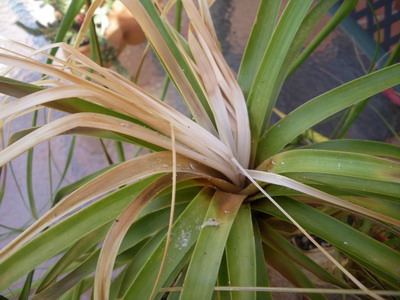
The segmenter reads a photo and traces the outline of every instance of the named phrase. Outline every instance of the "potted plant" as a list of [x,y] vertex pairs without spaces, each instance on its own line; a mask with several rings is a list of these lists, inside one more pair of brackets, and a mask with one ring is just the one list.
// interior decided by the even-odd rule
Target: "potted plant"
[[[328,117],[400,82],[400,64],[393,65],[352,81],[312,99],[271,126],[270,120],[278,94],[285,80],[304,57],[300,51],[320,18],[336,1],[324,0],[312,7],[312,0],[289,1],[280,16],[281,1],[262,1],[237,77],[230,69],[220,51],[207,1],[177,1],[178,8],[182,3],[190,21],[187,41],[166,18],[173,1],[162,8],[151,0],[122,0],[134,16],[191,112],[192,118],[187,117],[121,76],[99,66],[74,48],[65,44],[56,44],[67,54],[68,60],[63,60],[43,51],[37,52],[54,61],[55,65],[45,64],[23,55],[0,54],[0,62],[15,67],[22,67],[51,76],[38,86],[2,77],[0,88],[5,94],[20,98],[1,106],[0,117],[6,122],[13,116],[39,105],[71,113],[46,125],[19,133],[0,154],[1,166],[43,141],[61,134],[87,135],[136,144],[152,152],[103,169],[59,191],[54,206],[0,252],[0,290],[5,291],[10,284],[29,274],[20,296],[27,297],[32,290],[32,299],[49,299],[77,297],[91,288],[94,299],[211,299],[215,297],[233,299],[265,299],[271,297],[269,292],[285,290],[269,287],[268,263],[312,299],[324,298],[324,289],[317,289],[305,270],[337,289],[336,294],[360,292],[381,300],[381,294],[398,287],[400,256],[396,250],[362,232],[344,220],[349,219],[377,224],[386,230],[398,235],[400,180],[399,147],[378,142],[353,140],[326,140],[311,128]],[[328,272],[288,240],[302,233],[335,265],[336,272]],[[347,14],[349,2],[345,1],[342,9],[313,41],[314,47]],[[32,272],[37,266],[60,253],[60,257],[42,278],[32,281]],[[94,1],[81,28],[84,32],[95,9],[102,1]],[[313,142],[303,145],[298,136],[310,135]],[[326,251],[316,237],[332,245],[332,249]]]

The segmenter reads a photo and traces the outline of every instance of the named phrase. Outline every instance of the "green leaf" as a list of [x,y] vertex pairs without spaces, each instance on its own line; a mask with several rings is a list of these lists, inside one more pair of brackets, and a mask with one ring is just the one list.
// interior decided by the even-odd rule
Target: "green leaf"
[[257,164],[280,151],[289,143],[299,135],[305,131],[331,115],[344,109],[362,100],[393,86],[400,82],[400,64],[396,64],[347,83],[315,98],[302,105],[284,118],[279,121],[266,132],[261,139],[258,145],[256,162]]
[[[218,274],[217,283],[218,286],[229,286],[231,285],[229,279],[228,269],[226,256],[226,252],[225,252],[222,257]],[[218,300],[231,300],[231,292],[227,291],[217,291],[219,292],[214,291],[214,295],[213,298],[215,298],[217,293],[218,297]]]
[[325,150],[302,149],[283,152],[274,156],[267,160],[259,166],[259,170],[265,170],[284,175],[291,178],[307,184],[326,184],[330,186],[350,191],[350,195],[357,195],[369,197],[368,193],[389,196],[388,200],[395,201],[400,197],[400,163],[390,160],[362,154]]
[[32,270],[27,276],[27,277],[25,280],[25,282],[23,288],[19,297],[18,300],[28,300],[29,298],[30,293],[32,284],[32,282],[34,274],[34,270]]
[[[56,43],[63,42],[64,39],[66,34],[70,29],[74,23],[75,22],[75,18],[80,11],[85,1],[83,0],[72,0],[68,7],[68,8],[62,20],[53,43]],[[58,49],[59,48],[53,48],[49,51],[51,55],[55,55]],[[49,65],[52,61],[53,60],[49,59],[48,58],[47,62]]]
[[85,292],[84,291],[85,286],[84,281],[81,281],[73,290],[72,297],[69,299],[74,300],[79,300],[81,299],[81,295]]
[[83,254],[99,243],[104,237],[108,231],[112,223],[108,223],[91,232],[83,237],[72,246],[54,265],[46,274],[43,278],[40,284],[36,290],[36,293],[38,293],[54,282],[58,276],[62,274],[67,267],[75,261]]
[[[270,286],[269,281],[266,262],[264,257],[262,241],[261,239],[259,226],[256,218],[253,218],[254,239],[255,245],[256,263],[257,287],[266,287]],[[257,292],[257,300],[272,300],[272,296],[271,293]]]
[[[310,39],[318,24],[328,11],[331,6],[339,0],[323,0],[317,2],[308,12],[300,26],[292,43],[287,56],[284,64],[285,72],[289,74],[286,76],[290,76],[291,72],[288,72],[295,59],[296,59],[303,48],[308,39]],[[314,36],[314,41],[316,38]]]
[[[64,167],[57,185],[56,186],[55,190],[57,191],[59,189],[63,182],[69,169],[73,156],[74,151],[76,143],[76,138],[74,135],[71,140],[69,145],[66,159]],[[53,201],[53,206],[54,204],[54,199]]]
[[[96,251],[90,256],[81,264],[71,272],[64,277],[34,296],[32,300],[56,299],[61,296],[67,293],[77,285],[86,277],[93,273],[96,267],[99,251]],[[131,257],[136,255],[149,241],[149,239],[145,239],[140,242],[130,249],[129,250],[129,257],[128,259],[126,253],[122,253],[121,255],[117,257],[116,264],[116,268],[117,268],[130,262],[131,261]],[[93,281],[92,284],[93,287]]]
[[[107,108],[87,101],[79,98],[67,98],[54,101],[43,104],[45,106],[54,109],[69,113],[88,112],[98,113],[107,115],[112,116],[141,125],[147,127],[144,123],[137,120],[129,116],[112,110]],[[32,93],[40,91],[44,89],[44,88],[9,78],[0,76],[0,92],[14,97],[22,97]]]
[[340,175],[336,175],[317,173],[286,173],[285,176],[304,183],[307,184],[312,183],[323,184],[328,185],[332,187],[339,187],[343,189],[349,190],[350,192],[364,194],[368,195],[371,193],[375,194],[374,197],[384,196],[398,203],[400,198],[400,194],[399,183],[386,182],[359,178]]
[[[123,241],[119,250],[119,253],[125,251],[133,246],[145,238],[152,235],[167,226],[169,218],[170,212],[170,207],[167,207],[150,213],[138,219],[131,227],[128,231]],[[187,208],[187,203],[181,203],[176,205],[175,210],[176,216],[180,216],[180,214]]]
[[8,145],[10,145],[27,135],[32,132],[39,128],[40,128],[40,126],[36,126],[34,127],[33,127],[21,130],[14,133],[11,136],[8,140]]
[[[126,252],[130,249],[134,248],[138,245],[164,228],[165,228],[168,223],[170,212],[170,207],[164,207],[159,210],[153,211],[139,218],[131,227],[125,236],[118,253],[122,253]],[[41,294],[45,299],[47,294],[55,295],[55,293],[61,294],[79,282],[81,279],[95,271],[97,262],[100,252],[99,248],[88,258],[72,272],[62,279],[50,287]],[[186,206],[186,204],[178,204],[175,209],[175,213],[178,217],[182,213]]]
[[346,283],[340,280],[327,271],[314,261],[306,255],[299,249],[278,233],[270,226],[265,222],[261,221],[259,223],[262,234],[263,242],[267,244],[276,251],[290,260],[294,262],[303,267],[311,272],[319,278],[324,281],[335,285],[339,287],[346,288],[350,288]]
[[[226,257],[228,269],[230,285],[234,286],[253,287],[257,286],[256,283],[256,264],[255,241],[252,223],[251,210],[250,205],[246,204],[241,206],[230,231],[226,246]],[[231,296],[233,300],[246,299],[256,299],[256,292],[242,292],[231,292]]]
[[400,163],[381,158],[355,153],[326,150],[302,149],[283,152],[275,155],[260,165],[258,169],[268,171],[279,174],[292,173],[316,173],[337,175],[385,182],[400,183]]
[[[348,0],[343,2],[339,9],[335,13],[328,22],[306,47],[291,65],[287,75],[290,76],[305,60],[318,46],[339,24],[344,18],[348,16],[357,4],[357,0]],[[324,15],[328,10],[337,0],[330,1],[319,1],[318,3],[310,13],[305,19],[313,25],[312,27],[310,26],[307,31],[306,29],[307,35],[302,36],[306,38],[310,36],[317,23]],[[302,41],[304,44],[305,39],[297,39],[300,37],[296,35],[295,41],[298,42],[298,40]]]
[[[185,202],[189,202],[195,198],[202,188],[201,186],[196,185],[200,184],[195,181],[191,180],[187,180],[183,182],[178,182],[176,186],[176,205]],[[146,206],[138,216],[141,217],[164,208],[169,208],[171,204],[171,193],[172,187],[168,187],[163,191],[159,195],[159,196]]]
[[117,276],[113,278],[110,289],[109,300],[117,300],[118,298],[118,294],[126,272],[128,266],[126,266]]
[[[135,257],[133,257],[132,261],[127,267],[127,269],[121,285],[121,288],[119,292],[120,299],[125,293],[127,289],[132,281],[144,267],[158,247],[163,240],[167,232],[167,228],[161,230],[155,237],[157,238],[152,238],[138,253]],[[137,297],[134,294],[134,298],[127,298],[129,299],[133,299]],[[151,289],[147,292],[151,293]],[[154,283],[152,280],[150,283]],[[149,298],[143,298],[146,299],[151,299]]]
[[[400,254],[396,251],[347,225],[309,206],[291,199],[283,197],[275,198],[285,211],[289,213],[303,228],[312,233],[325,240],[347,255],[355,261],[394,287],[400,285],[400,277],[398,267],[400,264]],[[286,218],[269,200],[262,200],[256,202],[251,208],[277,217],[286,220]]]
[[[151,35],[147,35],[148,39],[152,46],[160,61],[163,65],[169,76],[174,83],[182,97],[186,102],[193,115],[198,123],[205,125],[208,129],[209,125],[206,119],[198,119],[199,115],[196,114],[193,105],[189,100],[189,95],[193,92],[202,105],[202,109],[208,116],[210,121],[214,120],[213,114],[206,95],[188,62],[178,46],[178,44],[173,36],[169,27],[164,22],[159,15],[152,1],[150,0],[139,0],[148,15],[147,17],[152,20],[152,26],[154,26],[159,33],[159,39],[155,40]],[[164,59],[163,55],[159,55],[159,50],[157,44],[167,48],[171,53],[174,59],[173,64],[169,59]],[[177,74],[180,72],[171,72],[178,65],[183,74],[187,82],[184,87],[181,83],[183,78],[179,78],[182,74]],[[140,24],[141,19],[136,18]]]
[[[186,276],[187,266],[190,260],[193,250],[193,246],[190,250],[185,256],[179,263],[166,281],[164,286],[171,286],[176,285],[176,283],[180,282],[182,287],[185,276]],[[159,293],[155,298],[155,300],[163,300],[163,293]],[[179,298],[179,293],[175,293]],[[178,281],[176,280],[179,279]]]
[[[113,140],[119,142],[125,142],[138,145],[153,151],[161,151],[166,150],[161,147],[133,137],[128,135],[123,134],[106,130],[95,128],[79,127],[65,132],[61,135],[74,135],[100,138],[105,139]],[[8,146],[15,142],[32,132],[42,127],[40,126],[37,126],[19,131],[13,134],[8,141]],[[75,143],[72,143],[70,147],[74,147]],[[65,176],[63,171],[63,175]]]
[[[127,253],[139,251],[142,247],[141,243],[143,242],[147,243],[146,239],[153,236],[167,227],[170,211],[170,206],[147,214],[138,219],[129,229],[123,240],[120,248],[118,251],[120,258],[117,257],[117,261],[121,259],[121,253]],[[88,258],[81,264],[77,267],[69,274],[62,279],[51,286],[40,294],[40,297],[46,298],[46,295],[56,295],[61,294],[76,284],[82,279],[95,271],[98,258],[100,253],[100,249],[98,249]],[[175,213],[178,217],[182,213],[186,206],[186,204],[178,204],[175,209]],[[139,249],[137,245],[141,245]]]
[[374,141],[358,140],[348,140],[342,139],[340,140],[334,140],[323,142],[311,144],[303,147],[300,149],[314,149],[329,150],[345,152],[351,152],[360,154],[364,154],[374,156],[392,158],[400,160],[400,147],[398,146],[386,143]]
[[[209,205],[209,202],[213,194],[211,189],[204,189],[192,200],[186,209],[175,222],[172,229],[170,247],[168,250],[167,259],[163,268],[163,272],[160,278],[155,295],[164,284],[176,267],[195,243],[199,234],[201,224],[202,224]],[[140,271],[136,276],[129,276],[121,289],[125,299],[132,299],[136,297],[139,299],[149,299],[152,293],[154,286],[161,264],[165,247],[166,236],[160,244]],[[132,283],[126,287],[127,283]]]
[[281,4],[281,1],[262,0],[258,9],[258,12],[243,56],[238,74],[238,81],[246,99],[254,80],[254,79],[259,69],[260,63],[265,53],[273,31]]
[[369,196],[371,197],[344,197],[344,199],[348,201],[359,205],[380,213],[398,220],[400,220],[400,201],[394,202],[396,201],[387,200],[380,197],[375,197]]
[[[181,286],[183,285],[184,277],[185,279],[187,269],[185,268],[181,273],[176,281],[175,285],[177,286]],[[179,300],[180,294],[179,292],[173,292],[169,293],[167,300]],[[224,299],[219,299],[222,300]]]
[[15,80],[15,79],[8,78],[3,76],[0,76],[0,92],[6,95],[7,95],[15,97],[22,97],[35,92],[42,90],[42,88],[31,84]]
[[[54,43],[62,42],[67,32],[72,26],[75,21],[75,17],[79,12],[83,5],[84,0],[72,0],[61,23],[59,27],[55,38]],[[33,148],[29,150],[27,156],[27,175],[26,173],[27,190],[31,212],[34,219],[38,219],[38,214],[36,210],[32,179],[33,179],[32,171],[33,165]],[[34,111],[33,116],[32,126],[36,126],[37,124],[38,111]],[[52,48],[49,54],[54,56],[57,52],[59,48]],[[52,59],[48,58],[46,63],[51,65]],[[49,159],[49,165],[51,162]]]
[[[291,73],[289,70],[294,61],[299,54],[302,49],[307,41],[312,35],[320,21],[324,16],[325,14],[334,3],[339,0],[324,0],[320,1],[311,8],[301,23],[290,47],[283,63],[274,87],[273,92],[271,96],[272,99],[276,99],[279,95],[280,89],[284,82]],[[322,41],[323,36],[320,36],[319,40],[315,38],[313,41],[316,45]],[[321,31],[332,30],[333,28],[328,29],[324,27]],[[269,125],[264,123],[264,126]],[[292,69],[293,72],[296,69]]]
[[[399,219],[400,203],[397,198],[385,197],[381,195],[376,195],[366,192],[340,188],[336,186],[318,185],[308,184],[308,185],[325,193],[333,195],[350,202],[380,213],[383,215],[388,216],[394,219]],[[304,194],[300,192],[284,187],[275,185],[267,185],[266,191],[271,197],[280,196],[288,196],[295,199],[297,198],[294,196],[303,196],[301,201],[308,203],[321,203],[326,204],[326,203],[315,198],[311,198],[308,202],[304,200]],[[257,199],[263,198],[263,194],[259,194],[251,198],[253,201]],[[299,180],[299,174],[295,177]],[[292,173],[289,177],[293,177]],[[304,182],[304,178],[302,178]]]
[[249,117],[251,125],[252,139],[254,149],[256,149],[262,129],[264,123],[268,123],[278,94],[274,93],[275,89],[281,89],[275,85],[277,80],[285,58],[295,35],[308,9],[312,2],[311,0],[305,0],[303,1],[290,1],[287,5],[274,31],[262,60],[259,64],[260,66],[248,96]]
[[[34,196],[33,183],[33,148],[32,148],[27,151],[26,171],[26,187],[28,198],[29,207],[31,212],[32,217],[36,220],[40,217],[37,211],[36,205],[36,201]],[[38,113],[36,110],[33,114],[32,122],[32,126],[36,126],[37,121]]]
[[101,129],[95,128],[82,127],[78,127],[63,133],[64,134],[68,134],[84,136],[93,137],[112,140],[119,142],[125,142],[137,145],[156,152],[166,150],[159,146],[150,143],[143,140],[138,139],[131,136],[119,133]]
[[388,66],[394,64],[399,57],[400,55],[400,42],[399,40],[395,46],[394,46],[388,59],[385,64],[385,66]]
[[[90,21],[89,30],[89,40],[91,59],[102,67],[104,67],[102,54],[96,29],[93,17],[92,17]],[[126,160],[125,157],[124,149],[122,144],[119,140],[114,143],[115,147],[115,151],[116,150],[119,161],[122,162]],[[69,169],[68,168],[68,160],[65,167],[65,170]],[[89,4],[91,3],[91,0],[86,0],[86,3]],[[75,141],[75,138],[72,140]]]
[[245,196],[225,193],[218,190],[212,199],[198,238],[188,269],[180,299],[205,299],[203,300],[211,299],[217,278],[219,267],[230,230],[238,210]]
[[0,187],[0,205],[1,205],[5,192],[5,184],[6,180],[4,178],[3,180]]
[[[0,167],[0,175],[1,179],[0,188],[0,207],[1,205],[4,197],[5,191],[5,189],[7,181],[7,165]],[[12,168],[11,166],[11,162],[10,164],[10,168]]]
[[[96,30],[93,16],[90,20],[89,25],[89,40],[90,52],[91,60],[97,63],[99,66],[104,67],[103,60],[103,59],[100,46],[99,41]],[[86,4],[91,4],[92,0],[86,0]]]
[[70,194],[90,181],[94,179],[101,174],[111,169],[117,165],[116,163],[115,165],[111,165],[104,168],[86,176],[75,182],[71,184],[64,187],[57,192],[54,198],[54,204],[58,203],[61,199]]
[[0,268],[2,271],[0,275],[0,290],[4,290],[14,282],[40,264],[46,261],[93,230],[107,223],[116,218],[129,202],[149,184],[159,176],[153,176],[128,186],[94,203],[49,229],[26,244],[0,264]]
[[[264,249],[265,257],[269,265],[270,265],[281,274],[288,280],[295,285],[299,287],[308,288],[315,288],[314,284],[311,281],[295,264],[281,255],[272,248],[266,245],[265,244]],[[328,299],[322,295],[318,294],[307,294],[308,298],[315,300]]]

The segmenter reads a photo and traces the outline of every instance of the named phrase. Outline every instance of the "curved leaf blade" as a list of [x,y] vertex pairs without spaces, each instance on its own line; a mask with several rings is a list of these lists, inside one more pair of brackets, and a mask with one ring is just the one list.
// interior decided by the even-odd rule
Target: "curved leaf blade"
[[396,64],[359,78],[314,98],[296,109],[279,121],[266,132],[261,139],[257,149],[256,165],[258,164],[281,150],[289,143],[304,131],[310,128],[331,115],[344,109],[364,99],[400,83],[400,64]]
[[262,59],[264,55],[273,32],[281,3],[280,1],[261,0],[257,15],[249,38],[243,56],[238,74],[238,81],[246,99],[254,80],[254,79],[259,69],[259,63]]
[[[283,208],[303,227],[310,232],[320,237],[336,247],[338,249],[342,251],[355,261],[393,286],[398,286],[400,282],[400,276],[398,267],[400,264],[400,254],[396,251],[347,225],[305,204],[301,203],[289,198],[280,197],[276,199]],[[251,208],[286,220],[286,218],[271,202],[262,200],[255,203]]]
[[[257,282],[256,259],[255,241],[252,222],[251,209],[249,204],[241,206],[233,223],[226,245],[226,256],[229,278],[230,285],[234,286],[255,287]],[[231,296],[233,300],[246,299],[256,299],[256,292],[231,292]]]
[[293,173],[315,173],[328,174],[351,177],[362,179],[373,180],[385,182],[400,183],[400,163],[384,159],[356,153],[334,151],[326,150],[302,149],[284,152],[275,155],[260,165],[257,169],[270,171],[278,174]]
[[312,2],[311,0],[305,0],[303,1],[290,1],[287,5],[274,31],[262,60],[256,76],[250,90],[248,98],[249,115],[252,137],[252,144],[256,149],[262,130],[263,125],[269,121],[276,98],[275,89],[280,88],[275,86],[277,80],[283,63],[292,42],[299,27],[305,16],[308,9]]
[[349,140],[341,139],[339,140],[332,140],[324,142],[316,143],[302,147],[301,149],[312,149],[329,150],[345,152],[349,152],[374,156],[392,158],[400,160],[400,147],[395,145],[390,144],[376,141],[360,140]]
[[[0,264],[0,268],[2,271],[0,275],[0,290],[4,290],[14,282],[40,264],[49,259],[93,230],[113,220],[131,200],[133,195],[136,195],[149,184],[159,176],[149,178],[128,186],[96,202],[74,215],[47,230],[26,244],[7,259]],[[31,250],[36,248],[36,252]]]
[[262,234],[263,242],[267,244],[276,251],[287,257],[292,261],[295,262],[308,270],[321,279],[325,281],[343,288],[350,288],[347,284],[334,276],[329,272],[323,268],[291,243],[277,232],[270,226],[266,222],[262,221],[259,223]]
[[[309,278],[291,261],[286,259],[276,251],[272,248],[265,244],[264,249],[265,257],[268,263],[276,270],[280,273],[288,280],[296,286],[301,287],[315,288],[315,286]],[[313,300],[326,300],[327,298],[320,294],[307,294],[308,297]]]
[[[313,39],[306,47],[290,66],[290,68],[288,72],[288,76],[290,76],[318,46],[339,24],[345,17],[349,15],[356,5],[358,0],[348,0],[343,2],[339,9],[335,13],[325,26],[323,28]],[[314,29],[317,24],[313,22],[318,21],[328,10],[336,1],[319,1],[315,8],[317,8],[310,17],[308,20],[307,16],[305,19],[314,25],[309,29]],[[308,30],[308,32],[305,30],[308,34],[307,33],[307,38],[312,32],[312,30]],[[304,44],[305,40],[301,39]],[[298,37],[296,36],[296,42]],[[316,7],[319,5],[321,7]]]
[[[165,235],[165,229],[168,223],[169,213],[170,208],[164,208],[142,217],[133,224],[126,235],[119,250],[119,255],[127,251],[132,252],[133,247],[139,251],[143,251],[141,250],[149,241],[147,239],[158,234],[160,231],[164,230],[163,234]],[[82,263],[78,266],[70,273],[38,294],[36,299],[48,299],[50,296],[54,298],[61,295],[75,285],[79,283],[80,280],[94,272],[100,252],[100,250],[96,250]],[[177,205],[176,210],[176,214],[179,215],[184,209],[186,205]],[[121,259],[118,256],[117,261]],[[160,236],[161,241],[162,236]]]
[[145,0],[124,0],[123,2],[127,8],[132,14],[140,25],[143,31],[144,31],[160,61],[168,72],[169,76],[176,86],[183,99],[186,101],[187,105],[197,122],[214,134],[215,130],[213,123],[213,115],[204,91],[188,60],[186,55],[181,50],[171,32],[171,27],[167,23],[162,20],[155,7],[153,1]]
[[[212,189],[204,189],[192,200],[186,209],[175,222],[171,234],[171,246],[168,252],[167,258],[160,280],[156,289],[156,294],[164,284],[179,263],[196,242],[200,229],[200,227],[204,220],[212,195]],[[140,299],[149,299],[160,267],[165,247],[166,237],[163,240],[137,275],[136,278],[128,278],[128,285],[125,283],[121,289],[124,299],[132,299],[136,297]],[[129,285],[129,281],[133,284]]]
[[109,229],[111,224],[109,223],[96,229],[83,237],[72,246],[55,264],[46,274],[41,281],[40,284],[36,290],[36,294],[37,293],[43,290],[55,281],[60,274],[71,264],[83,254],[89,250],[103,239]]
[[383,196],[389,200],[399,203],[400,195],[399,183],[379,181],[339,175],[317,173],[313,173],[286,173],[285,176],[307,184],[322,184],[334,188],[339,186],[341,189],[348,190],[353,193],[365,195],[373,194],[374,197],[378,197]]
[[[267,268],[266,262],[264,257],[262,241],[260,230],[258,223],[256,218],[253,218],[253,222],[254,236],[255,243],[256,263],[257,287],[266,287],[270,286]],[[257,300],[272,300],[272,295],[269,293],[257,292]]]
[[185,279],[183,289],[180,296],[180,300],[189,299],[211,299],[217,278],[220,263],[222,258],[226,243],[231,227],[241,203],[245,197],[244,195],[235,195],[217,191],[212,199],[207,213],[197,242],[191,259]]

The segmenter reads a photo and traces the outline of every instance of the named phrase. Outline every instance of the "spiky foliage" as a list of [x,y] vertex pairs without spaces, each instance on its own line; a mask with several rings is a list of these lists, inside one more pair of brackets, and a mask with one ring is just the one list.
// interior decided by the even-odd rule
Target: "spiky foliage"
[[[311,8],[312,0],[290,1],[279,18],[280,1],[262,1],[254,28],[249,40],[237,80],[221,54],[206,0],[199,0],[197,6],[190,0],[182,1],[190,22],[188,40],[184,39],[170,24],[165,15],[174,3],[170,1],[163,10],[150,0],[122,0],[143,28],[150,43],[191,112],[192,120],[116,73],[99,66],[70,46],[63,44],[49,46],[62,48],[69,60],[64,60],[47,55],[44,48],[35,52],[52,59],[55,64],[47,65],[26,56],[13,53],[0,55],[1,62],[14,67],[25,68],[52,76],[35,85],[25,84],[3,77],[1,83],[1,91],[19,98],[2,106],[0,116],[5,122],[36,107],[44,106],[64,111],[71,114],[33,130],[23,132],[0,153],[0,164],[4,165],[37,144],[61,134],[77,134],[107,138],[143,146],[153,152],[105,169],[60,191],[57,204],[0,252],[0,291],[58,253],[64,254],[35,286],[33,299],[54,299],[70,292],[79,294],[93,287],[94,299],[147,299],[151,298],[208,299],[215,297],[234,299],[264,299],[271,296],[254,288],[269,286],[267,263],[276,269],[293,284],[306,290],[310,298],[321,299],[324,295],[312,293],[316,280],[310,279],[306,270],[319,279],[337,288],[355,287],[376,298],[381,298],[374,290],[395,288],[399,283],[400,256],[395,250],[342,222],[346,216],[353,215],[359,220],[367,219],[397,233],[399,224],[400,152],[398,147],[376,142],[343,140],[321,142],[300,148],[286,148],[294,139],[327,117],[400,82],[400,65],[394,65],[350,82],[308,101],[272,126],[269,120],[283,82],[299,63],[301,48],[322,15],[335,1],[321,1]],[[338,272],[328,272],[287,240],[302,232],[332,261]],[[330,243],[335,248],[330,253],[319,245],[310,233]],[[215,286],[229,286],[236,291],[214,293]],[[352,271],[367,274],[357,279],[348,269]],[[89,13],[102,1],[95,1]],[[335,27],[328,23],[325,33]],[[343,13],[334,19],[336,23],[343,17]],[[339,262],[333,257],[346,257]],[[320,34],[313,46],[322,39]]]

